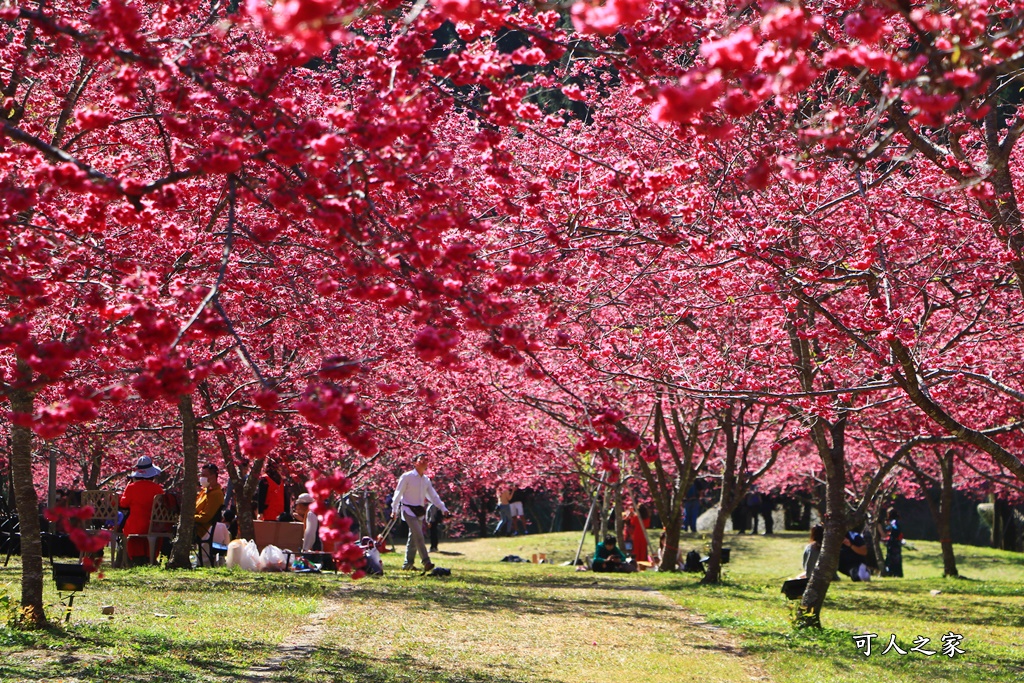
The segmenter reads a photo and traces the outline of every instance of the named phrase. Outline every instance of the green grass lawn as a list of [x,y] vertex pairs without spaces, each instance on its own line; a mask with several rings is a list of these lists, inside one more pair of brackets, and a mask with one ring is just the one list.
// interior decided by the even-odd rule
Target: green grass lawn
[[[278,654],[278,646],[319,611],[325,610],[317,647],[283,661],[271,677],[283,681],[490,683],[628,680],[664,676],[668,680],[815,682],[1024,681],[1024,555],[964,546],[956,548],[962,579],[942,579],[938,543],[916,542],[903,553],[906,578],[832,584],[823,614],[824,631],[794,631],[790,625],[792,604],[778,592],[782,579],[797,574],[805,535],[785,532],[774,537],[728,536],[732,557],[721,587],[699,587],[697,574],[594,575],[558,565],[574,556],[578,533],[445,542],[434,563],[454,570],[451,578],[437,579],[399,571],[400,557],[386,554],[387,576],[353,582],[345,577],[259,574],[214,570],[172,573],[154,569],[109,571],[77,597],[71,625],[40,632],[22,632],[0,627],[0,681],[146,681],[162,677],[177,681],[243,681],[248,671]],[[942,634],[963,634],[963,656],[881,653],[893,633],[905,651],[917,635],[930,638],[929,649],[940,650]],[[508,553],[527,557],[543,551],[555,565],[498,563]],[[0,573],[0,593],[16,594],[19,576],[14,562]],[[871,658],[860,654],[851,635],[876,632]],[[703,539],[686,536],[682,547],[703,549]],[[115,605],[113,619],[100,614],[101,605]],[[588,537],[583,552],[592,551],[594,541]]]
[[[789,627],[792,606],[778,593],[782,578],[798,574],[802,547],[806,542],[803,534],[785,533],[773,537],[729,536],[734,560],[728,567],[725,585],[714,588],[701,587],[681,576],[664,588],[679,604],[706,615],[710,621],[737,634],[748,651],[762,658],[777,683],[821,681],[877,683],[923,681],[1024,681],[1024,554],[966,546],[955,548],[962,579],[943,579],[939,543],[915,541],[904,552],[905,579],[884,578],[861,584],[844,580],[831,585],[822,617],[825,630],[795,632]],[[942,636],[950,632],[964,636],[961,647],[966,653],[951,659],[941,654]],[[854,646],[852,634],[878,633],[869,658]],[[932,657],[910,651],[917,635],[931,639],[923,649],[940,651]],[[894,633],[905,657],[893,651],[881,656]]]

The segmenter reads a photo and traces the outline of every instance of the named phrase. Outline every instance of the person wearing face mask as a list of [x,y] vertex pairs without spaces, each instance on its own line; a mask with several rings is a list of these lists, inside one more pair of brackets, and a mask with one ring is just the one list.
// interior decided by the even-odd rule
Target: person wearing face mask
[[217,479],[218,469],[214,463],[208,463],[201,468],[199,481],[201,488],[197,500],[194,518],[195,522],[195,533],[198,538],[204,538],[209,531],[212,522],[217,513],[222,507],[224,503],[225,495]]

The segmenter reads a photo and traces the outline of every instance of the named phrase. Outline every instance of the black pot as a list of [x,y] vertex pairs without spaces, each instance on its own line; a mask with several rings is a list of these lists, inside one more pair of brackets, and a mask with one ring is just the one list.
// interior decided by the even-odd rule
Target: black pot
[[89,579],[89,575],[84,566],[80,564],[64,563],[53,563],[53,576],[58,591],[68,592],[81,591]]

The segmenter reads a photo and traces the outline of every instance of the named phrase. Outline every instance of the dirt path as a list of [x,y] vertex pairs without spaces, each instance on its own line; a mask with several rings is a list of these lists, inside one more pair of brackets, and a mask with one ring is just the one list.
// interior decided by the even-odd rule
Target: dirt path
[[634,680],[709,680],[725,682],[771,681],[757,660],[744,652],[729,632],[709,624],[658,591],[597,581],[574,586],[439,585],[427,579],[398,586],[362,582],[340,598],[341,606],[319,623],[318,632],[335,656],[318,658],[317,666],[304,671],[323,680],[342,679],[353,670],[332,669],[328,661],[359,660],[361,680],[394,680],[379,671],[400,671],[411,680],[492,682],[497,683],[565,683]]
[[311,656],[324,637],[328,620],[345,608],[345,604],[335,598],[327,597],[323,601],[318,611],[310,616],[307,623],[300,626],[278,646],[277,653],[263,664],[251,668],[243,680],[252,683],[262,683],[274,680],[290,661]]
[[639,589],[658,596],[664,601],[672,606],[677,613],[676,618],[686,622],[693,629],[697,629],[720,651],[738,657],[744,658],[744,665],[749,672],[751,680],[761,681],[768,683],[772,680],[755,658],[749,656],[738,643],[734,636],[724,629],[709,623],[701,616],[686,609],[661,592],[654,589]]

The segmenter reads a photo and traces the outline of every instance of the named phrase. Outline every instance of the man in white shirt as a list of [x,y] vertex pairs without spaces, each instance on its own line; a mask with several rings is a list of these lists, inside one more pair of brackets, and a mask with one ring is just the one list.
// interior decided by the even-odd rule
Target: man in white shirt
[[430,561],[427,547],[424,538],[424,529],[423,525],[427,504],[431,503],[438,507],[444,514],[449,514],[448,510],[437,494],[430,481],[425,475],[428,464],[428,454],[422,453],[415,457],[414,468],[400,476],[393,496],[392,516],[397,517],[400,513],[409,527],[409,535],[407,540],[404,569],[414,569],[415,554],[417,550],[422,558],[424,571],[431,571],[434,566]]

